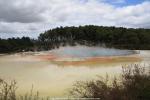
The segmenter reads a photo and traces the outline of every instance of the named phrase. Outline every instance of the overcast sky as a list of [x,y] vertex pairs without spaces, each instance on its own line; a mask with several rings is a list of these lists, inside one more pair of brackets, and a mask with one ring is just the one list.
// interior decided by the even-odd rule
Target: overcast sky
[[4,38],[13,37],[29,36],[35,38],[42,32],[51,28],[53,28],[61,26],[68,26],[89,25],[93,25],[114,26],[128,27],[139,28],[150,28],[150,0],[0,0],[0,37]]

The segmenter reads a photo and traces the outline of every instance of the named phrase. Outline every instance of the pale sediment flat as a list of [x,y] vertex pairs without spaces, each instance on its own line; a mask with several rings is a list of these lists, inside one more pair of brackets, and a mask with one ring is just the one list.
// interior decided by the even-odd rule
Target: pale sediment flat
[[[30,90],[33,84],[34,85],[34,89],[35,91],[39,91],[42,96],[62,97],[66,95],[67,94],[65,94],[68,88],[71,88],[72,84],[76,81],[81,80],[86,80],[94,78],[96,78],[97,75],[106,77],[106,73],[111,76],[118,75],[122,72],[121,70],[123,65],[136,63],[143,64],[149,64],[150,60],[150,51],[146,50],[140,50],[139,54],[128,55],[122,56],[115,56],[115,60],[114,61],[113,57],[108,58],[112,60],[113,61],[110,61],[106,58],[102,57],[98,58],[90,58],[86,59],[80,58],[81,59],[73,58],[72,59],[65,57],[60,58],[52,53],[51,51],[45,52],[30,52],[7,55],[0,56],[0,77],[1,77],[7,80],[14,79],[18,82],[18,87],[19,87],[17,92],[20,94],[23,94],[30,91]],[[116,58],[118,59],[120,57],[124,60],[117,60],[116,62]],[[103,64],[100,60],[106,60]],[[66,64],[70,62],[72,63],[68,64]],[[88,60],[91,59],[93,60]],[[65,61],[67,62],[62,62]]]

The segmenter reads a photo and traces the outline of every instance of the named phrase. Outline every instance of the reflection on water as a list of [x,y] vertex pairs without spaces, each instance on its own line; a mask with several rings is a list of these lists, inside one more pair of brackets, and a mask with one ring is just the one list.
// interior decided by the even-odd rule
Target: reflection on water
[[[133,62],[129,60],[125,62],[120,61],[118,62],[112,63],[114,62],[100,64],[98,65],[92,64],[94,65],[86,65],[76,66],[72,65],[66,66],[58,66],[50,61],[37,58],[37,55],[46,55],[50,53],[51,52],[40,52],[38,53],[30,53],[22,54],[6,55],[0,56],[0,77],[7,79],[14,79],[18,81],[19,88],[18,91],[20,94],[28,92],[31,88],[32,84],[34,85],[35,90],[39,91],[41,95],[46,96],[64,96],[65,91],[69,88],[70,88],[73,83],[74,82],[78,80],[85,80],[93,78],[97,75],[105,76],[107,74],[106,73],[112,76],[114,75],[118,75],[121,71],[121,66],[125,64],[129,64]],[[133,56],[137,56],[142,58],[142,63],[146,63],[150,61],[150,51],[141,51],[141,53]]]

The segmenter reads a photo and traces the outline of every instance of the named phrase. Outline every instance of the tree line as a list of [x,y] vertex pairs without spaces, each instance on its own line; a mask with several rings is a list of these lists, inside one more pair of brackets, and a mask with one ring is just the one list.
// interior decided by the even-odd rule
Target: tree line
[[150,29],[144,29],[140,28],[136,29],[132,28],[114,27],[108,27],[89,25],[85,25],[87,26],[81,26],[77,27],[71,26],[73,27],[61,27],[49,30],[40,35],[38,39],[40,41],[42,48],[48,49],[51,48],[55,48],[61,46],[68,45],[74,45],[78,44],[87,45],[100,45],[104,44],[109,47],[113,47],[127,49],[150,49]]
[[69,27],[59,27],[46,31],[38,36],[38,39],[34,40],[28,37],[16,38],[0,39],[0,52],[2,53],[23,51],[36,50],[49,50],[51,49],[58,48],[61,46],[70,45],[72,46],[80,44],[81,45],[95,46],[96,45],[104,45],[108,47],[112,47],[124,49],[150,49],[150,29],[138,28],[137,29],[133,28],[113,27],[96,26],[92,25],[85,25],[87,26],[83,26],[75,27],[73,26]]
[[6,53],[19,52],[32,50],[33,46],[34,46],[34,42],[28,37],[24,37],[20,38],[12,38],[4,39],[0,39],[0,53]]

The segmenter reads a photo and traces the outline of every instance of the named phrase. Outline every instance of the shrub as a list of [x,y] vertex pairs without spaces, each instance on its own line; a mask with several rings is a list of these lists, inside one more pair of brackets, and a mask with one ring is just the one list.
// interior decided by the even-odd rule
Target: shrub
[[0,80],[0,100],[16,100],[16,89],[17,89],[16,85],[16,81],[12,81],[9,83],[8,83],[5,81],[1,79]]
[[150,100],[150,72],[147,67],[143,67],[139,65],[136,64],[134,65],[123,66],[122,69],[123,73],[122,71],[121,78],[119,79],[115,78],[111,81],[113,82],[108,81],[108,77],[104,78],[99,78],[96,80],[86,81],[79,81],[74,84],[72,89],[69,91],[70,95],[75,97],[79,97],[84,98],[82,97],[89,98],[100,98],[100,100]]

